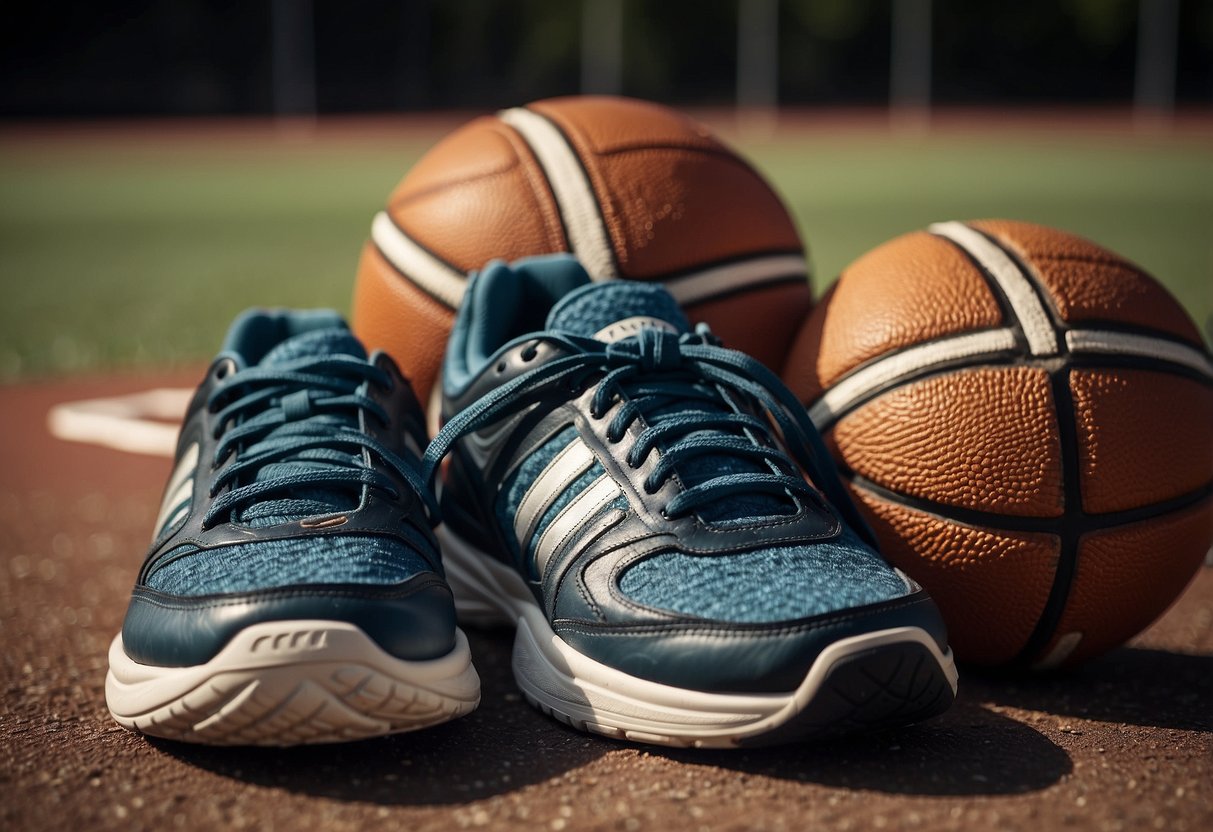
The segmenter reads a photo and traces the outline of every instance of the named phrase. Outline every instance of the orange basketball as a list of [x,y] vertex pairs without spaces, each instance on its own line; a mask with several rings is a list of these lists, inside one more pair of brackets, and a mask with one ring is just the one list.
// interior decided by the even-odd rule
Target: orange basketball
[[1151,623],[1183,590],[1213,542],[1213,363],[1196,327],[1169,293],[1141,269],[1103,248],[1059,230],[1011,221],[948,222],[888,242],[851,264],[808,319],[789,356],[784,377],[809,407],[890,560],[924,585],[944,610],[952,645],[960,658],[978,664],[1050,667],[1076,663],[1124,642]]
[[763,177],[700,124],[666,107],[633,100],[604,97],[574,97],[541,101],[474,120],[440,142],[419,161],[390,196],[386,209],[374,218],[371,237],[363,251],[354,294],[353,327],[370,348],[383,348],[395,358],[423,398],[432,387],[467,273],[493,260],[569,251],[578,255],[594,279],[662,280],[694,320],[707,321],[729,346],[747,351],[772,366],[778,366],[812,303],[803,248],[792,219]]

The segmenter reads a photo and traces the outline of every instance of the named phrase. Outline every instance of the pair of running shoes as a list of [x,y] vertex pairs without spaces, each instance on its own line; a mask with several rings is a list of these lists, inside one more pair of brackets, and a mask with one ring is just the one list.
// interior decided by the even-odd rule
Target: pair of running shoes
[[138,576],[122,630],[109,649],[108,709],[122,726],[158,737],[211,744],[278,745],[352,740],[435,725],[473,711],[481,693],[467,640],[456,623],[515,626],[512,666],[518,687],[533,705],[575,728],[625,740],[677,746],[730,747],[785,742],[902,725],[941,713],[955,698],[956,673],[939,610],[918,585],[882,560],[804,409],[771,371],[742,353],[726,349],[703,325],[695,329],[660,285],[623,281],[593,282],[572,255],[491,264],[471,276],[442,364],[440,429],[430,442],[423,408],[389,355],[368,355],[336,312],[249,311],[236,320],[187,411],[149,554]]

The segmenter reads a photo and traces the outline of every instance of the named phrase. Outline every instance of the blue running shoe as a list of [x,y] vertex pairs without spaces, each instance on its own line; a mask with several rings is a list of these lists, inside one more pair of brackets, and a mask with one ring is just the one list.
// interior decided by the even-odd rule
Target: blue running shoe
[[385,354],[369,358],[336,312],[248,312],[239,317],[188,408],[149,554],[139,574],[121,632],[111,644],[105,697],[113,718],[129,729],[176,740],[223,745],[283,745],[342,741],[422,728],[469,713],[479,701],[479,683],[464,635],[456,628],[454,607],[431,526],[438,510],[419,473],[420,449],[426,440],[422,412],[408,383]]
[[956,673],[940,613],[923,590],[880,558],[801,405],[773,374],[749,356],[721,347],[705,327],[693,332],[671,296],[659,285],[622,281],[592,283],[575,258],[561,255],[490,266],[472,277],[443,364],[441,430],[426,454],[427,477],[451,451],[440,491],[444,523],[438,533],[461,619],[474,623],[509,622],[517,627],[512,664],[517,682],[530,703],[577,728],[627,740],[679,746],[725,747],[773,743],[905,724],[939,714],[955,699]]

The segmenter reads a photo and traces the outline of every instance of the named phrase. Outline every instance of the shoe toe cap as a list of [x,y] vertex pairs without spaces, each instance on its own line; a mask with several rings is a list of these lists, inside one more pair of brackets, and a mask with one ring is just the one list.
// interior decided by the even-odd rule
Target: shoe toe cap
[[393,585],[298,585],[259,591],[199,596],[174,595],[145,587],[135,588],[121,632],[127,655],[138,663],[166,667],[182,667],[203,664],[215,656],[239,631],[252,624],[270,621],[311,620],[338,621],[356,624],[387,653],[402,660],[423,661],[446,655],[455,645],[455,611],[449,586],[435,573],[425,573]]

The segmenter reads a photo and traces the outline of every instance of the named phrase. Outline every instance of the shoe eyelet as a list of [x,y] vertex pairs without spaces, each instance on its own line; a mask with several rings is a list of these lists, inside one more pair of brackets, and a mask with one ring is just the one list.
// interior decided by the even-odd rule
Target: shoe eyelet
[[503,360],[496,365],[496,372],[500,374],[504,372],[507,368],[507,363]]
[[520,354],[520,358],[525,362],[529,362],[535,359],[538,354],[538,349],[533,345],[525,348]]

